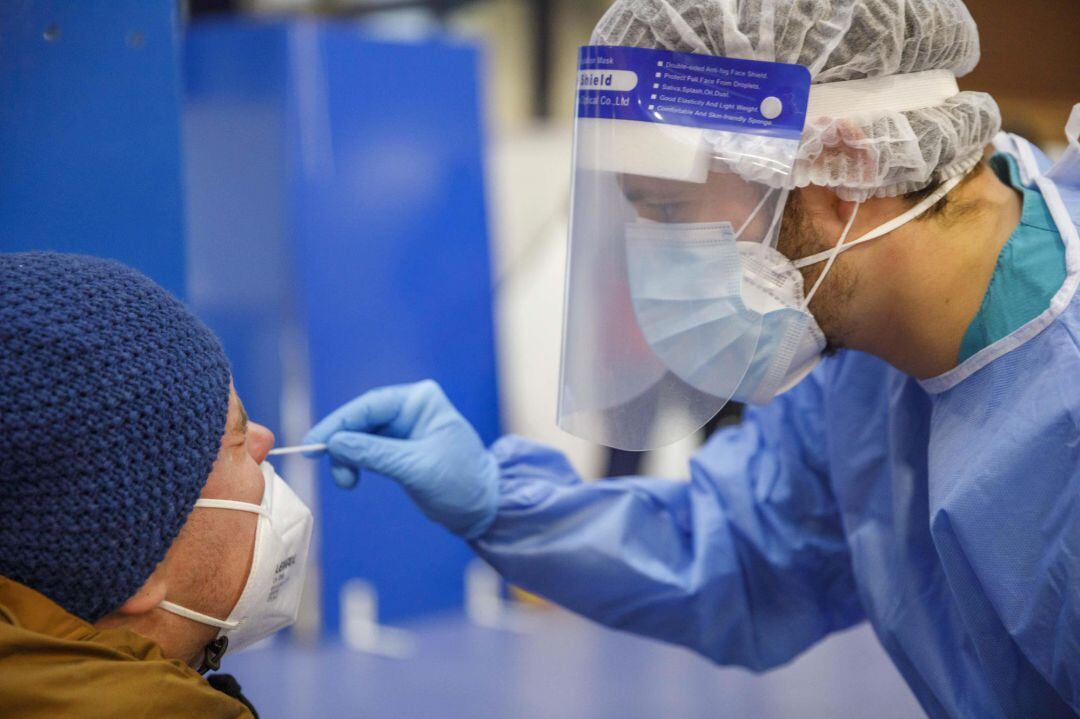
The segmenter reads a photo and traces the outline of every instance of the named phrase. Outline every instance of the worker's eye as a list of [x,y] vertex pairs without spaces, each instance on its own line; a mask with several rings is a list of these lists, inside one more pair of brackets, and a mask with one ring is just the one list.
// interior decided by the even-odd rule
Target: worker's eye
[[642,215],[648,219],[658,222],[667,223],[675,223],[691,221],[691,203],[683,201],[674,202],[651,202],[643,203],[642,210]]

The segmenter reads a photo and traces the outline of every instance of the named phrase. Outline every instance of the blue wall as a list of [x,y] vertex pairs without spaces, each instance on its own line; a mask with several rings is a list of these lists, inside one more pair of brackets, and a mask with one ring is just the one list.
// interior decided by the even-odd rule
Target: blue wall
[[[303,338],[316,418],[371,387],[434,377],[489,442],[499,431],[478,83],[480,54],[474,47],[445,42],[389,43],[366,38],[356,26],[298,21],[257,23],[228,21],[194,26],[186,44],[188,175],[192,233],[192,295],[204,316],[221,319],[216,326],[233,357],[261,344],[274,329],[287,331],[283,352],[294,350],[287,337]],[[381,477],[365,477],[357,491],[345,492],[333,486],[323,461],[319,487],[324,622],[331,631],[338,629],[340,589],[352,577],[362,577],[377,586],[382,619],[389,621],[461,605],[462,574],[471,552],[464,543],[426,521],[397,487]],[[265,266],[263,276],[244,279],[227,269],[229,257],[249,257]],[[237,385],[246,384],[258,395],[266,386],[239,376]],[[199,290],[200,277],[214,278]],[[260,299],[246,304],[248,292]]]
[[[299,196],[303,229],[297,232],[310,330],[311,364],[316,412],[321,416],[351,395],[377,385],[435,378],[487,442],[499,434],[491,295],[478,106],[478,54],[474,48],[433,43],[413,46],[358,42],[353,34],[340,30],[326,33],[321,49],[328,70],[326,89],[335,168],[312,181]],[[337,620],[335,585],[352,575],[374,578],[387,620],[460,604],[463,568],[471,553],[463,543],[425,520],[397,487],[380,478],[368,477],[359,492],[344,495],[323,484],[324,574],[328,626]]]
[[[232,362],[236,384],[252,416],[281,434],[283,384],[308,387],[315,418],[376,385],[435,377],[489,442],[499,432],[478,84],[480,52],[474,47],[437,39],[419,43],[388,43],[367,38],[356,25],[284,20],[266,23],[231,21],[192,26],[181,39],[174,0],[9,0],[0,3],[0,250],[53,249],[114,257],[136,267],[184,298],[221,337]],[[464,543],[429,523],[390,481],[370,476],[352,493],[333,487],[323,461],[319,483],[324,618],[331,632],[338,627],[340,588],[353,576],[375,584],[387,622],[461,605],[463,569],[471,554]]]
[[287,130],[288,69],[282,31],[235,28],[225,23],[189,28],[184,42],[184,149],[188,234],[187,257],[189,302],[220,338],[233,365],[235,386],[250,416],[274,431],[280,441],[286,441],[281,420],[281,391],[283,380],[282,340],[287,327],[298,332],[294,298],[297,294],[291,266],[289,134]]
[[113,257],[142,270],[180,297],[185,292],[183,204],[181,186],[177,21],[175,0],[115,0],[93,2],[70,0],[3,0],[0,4],[0,250],[54,249]]

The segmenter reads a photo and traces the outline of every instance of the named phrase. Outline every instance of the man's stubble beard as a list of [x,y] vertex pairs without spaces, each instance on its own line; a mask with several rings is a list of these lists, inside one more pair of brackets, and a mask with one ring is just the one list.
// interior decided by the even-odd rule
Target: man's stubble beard
[[[846,267],[842,267],[838,258],[811,302],[810,310],[827,339],[825,354],[829,355],[844,347],[849,329],[846,319],[857,285],[857,276]],[[794,261],[835,247],[839,237],[828,237],[807,213],[800,200],[799,191],[795,190],[790,193],[781,223],[777,249],[784,255]],[[804,293],[809,293],[828,262],[823,261],[800,270],[804,284]]]

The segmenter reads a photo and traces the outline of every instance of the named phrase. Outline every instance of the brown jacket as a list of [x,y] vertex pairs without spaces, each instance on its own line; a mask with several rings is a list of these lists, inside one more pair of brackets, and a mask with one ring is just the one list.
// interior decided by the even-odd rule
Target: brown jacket
[[252,719],[252,714],[238,701],[212,688],[199,674],[181,662],[164,658],[158,645],[134,632],[118,629],[100,630],[72,615],[37,592],[0,575],[0,717],[35,719],[75,717],[82,719],[150,717],[189,717],[201,719]]

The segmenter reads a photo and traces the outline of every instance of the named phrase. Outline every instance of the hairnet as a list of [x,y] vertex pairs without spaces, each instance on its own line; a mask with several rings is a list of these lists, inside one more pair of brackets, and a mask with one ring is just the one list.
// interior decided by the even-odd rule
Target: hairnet
[[[944,69],[961,76],[971,71],[980,59],[977,27],[961,0],[617,0],[596,26],[592,44],[631,46],[805,65],[817,84]],[[942,103],[912,111],[862,111],[841,117],[818,117],[807,122],[792,174],[783,178],[771,177],[750,166],[735,165],[734,170],[753,180],[784,187],[827,186],[847,199],[906,194],[963,173],[975,166],[1000,126],[1000,114],[994,99],[985,93],[960,92]],[[731,141],[731,134],[719,133],[721,141]]]

